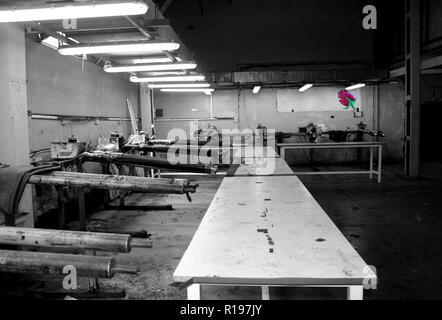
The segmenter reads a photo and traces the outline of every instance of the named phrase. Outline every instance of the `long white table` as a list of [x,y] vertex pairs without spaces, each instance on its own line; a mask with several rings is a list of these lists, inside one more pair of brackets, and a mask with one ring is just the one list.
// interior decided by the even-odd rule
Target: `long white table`
[[293,171],[288,165],[282,158],[272,158],[247,158],[243,159],[243,163],[236,170],[234,176],[237,177],[264,176],[273,176],[296,175]]
[[[292,149],[332,149],[355,148],[369,148],[370,152],[370,166],[368,171],[333,171],[297,172],[296,175],[332,175],[355,174],[369,174],[370,179],[373,179],[373,175],[376,174],[377,176],[377,182],[381,184],[382,170],[382,151],[383,143],[379,142],[346,142],[342,143],[288,143],[276,144],[280,151],[280,155],[282,159],[286,160],[286,151]],[[378,151],[378,163],[376,171],[374,165],[374,151],[376,148]]]
[[230,177],[224,179],[197,231],[173,275],[174,281],[187,284],[188,299],[200,299],[201,285],[231,286],[261,286],[263,299],[269,299],[269,287],[275,286],[298,287],[346,287],[348,299],[363,299],[363,284],[375,282],[376,276],[342,234],[296,176],[263,176],[261,177]]

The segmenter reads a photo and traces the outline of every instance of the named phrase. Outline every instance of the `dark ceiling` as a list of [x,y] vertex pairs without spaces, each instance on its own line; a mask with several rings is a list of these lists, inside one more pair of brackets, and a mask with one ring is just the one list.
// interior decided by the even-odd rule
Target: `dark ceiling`
[[[170,4],[164,14],[190,51],[194,53],[195,59],[203,65],[204,71],[272,70],[308,68],[319,68],[329,64],[337,64],[344,68],[359,65],[370,66],[375,62],[377,55],[375,51],[379,42],[379,31],[367,31],[362,28],[363,7],[369,3],[378,5],[380,1],[354,0],[279,0],[272,1],[261,0],[174,0]],[[386,27],[395,11],[393,2],[400,6],[404,1],[389,0],[390,5],[388,11],[384,10],[385,4],[379,4],[379,28]],[[157,5],[160,9],[166,0],[156,0]]]

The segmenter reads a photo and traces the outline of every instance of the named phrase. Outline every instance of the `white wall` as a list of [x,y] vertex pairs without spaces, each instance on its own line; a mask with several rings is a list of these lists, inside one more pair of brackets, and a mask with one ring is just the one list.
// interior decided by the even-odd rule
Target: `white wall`
[[[138,118],[138,86],[130,83],[127,76],[107,74],[101,68],[90,62],[85,62],[83,66],[81,60],[75,57],[61,56],[54,50],[32,41],[26,41],[27,84],[28,96],[28,110],[34,113],[71,115],[84,116],[129,117],[126,105],[126,97],[130,98],[136,115]],[[130,122],[103,121],[96,124],[94,121],[70,122],[63,124],[59,121],[49,120],[38,120],[32,119],[30,123],[30,144],[33,151],[50,147],[50,141],[66,141],[68,136],[75,135],[82,141],[96,143],[99,135],[109,136],[110,131],[120,131],[127,137],[130,132]]]
[[[362,121],[367,124],[369,129],[375,129],[379,122],[379,129],[387,132],[387,137],[380,140],[386,142],[386,150],[385,157],[392,160],[402,160],[403,116],[404,95],[403,88],[398,84],[379,85],[379,96],[373,86],[368,86],[360,90],[353,91],[357,99],[356,106],[362,106],[363,118],[355,118],[352,111],[342,109],[338,111],[315,111],[287,113],[278,111],[277,105],[278,97],[287,94],[286,100],[293,99],[294,107],[302,100],[296,101],[297,89],[263,89],[257,94],[253,94],[251,89],[231,90],[218,90],[213,94],[212,111],[214,117],[233,117],[233,120],[210,120],[210,97],[203,94],[174,94],[155,91],[154,108],[163,109],[165,119],[156,119],[155,124],[158,136],[164,138],[170,130],[177,128],[184,129],[187,133],[189,129],[189,122],[181,119],[199,119],[200,128],[204,128],[210,123],[221,129],[226,128],[255,129],[259,123],[280,132],[297,132],[299,127],[303,127],[312,122],[316,124],[323,124],[330,130],[345,130],[353,127]],[[312,106],[317,105],[318,109],[333,110],[330,106],[338,101],[337,93],[342,87],[315,88],[315,94],[310,97],[309,102]],[[356,159],[356,153],[353,149],[345,152],[337,152],[324,150],[317,152],[317,159],[326,162],[337,162],[350,161]],[[289,152],[288,157],[294,161],[302,161],[305,157],[303,152]],[[365,136],[366,141],[371,141],[373,137]],[[379,114],[379,121],[374,118]],[[336,96],[330,93],[335,92]]]

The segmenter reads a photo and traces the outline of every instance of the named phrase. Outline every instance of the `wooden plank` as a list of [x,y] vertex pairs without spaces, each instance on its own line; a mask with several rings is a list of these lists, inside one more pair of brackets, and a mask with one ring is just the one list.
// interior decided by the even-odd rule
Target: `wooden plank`
[[[303,185],[296,176],[272,177],[226,178],[220,187],[199,228],[173,275],[175,282],[185,282],[193,279],[193,283],[206,284],[257,285],[280,285],[284,286],[297,285],[361,285],[367,276],[364,271],[366,264]],[[370,274],[369,278],[375,278],[375,274]]]

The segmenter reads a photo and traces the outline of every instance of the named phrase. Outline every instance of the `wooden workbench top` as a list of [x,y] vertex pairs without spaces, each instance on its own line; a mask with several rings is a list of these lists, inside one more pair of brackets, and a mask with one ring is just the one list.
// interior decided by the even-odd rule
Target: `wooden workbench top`
[[[361,285],[367,274],[366,264],[295,175],[272,177],[225,178],[188,248],[174,273],[174,281],[179,282],[186,282],[193,279],[195,283],[206,284],[257,285]],[[369,277],[374,278],[373,274],[368,271]]]

